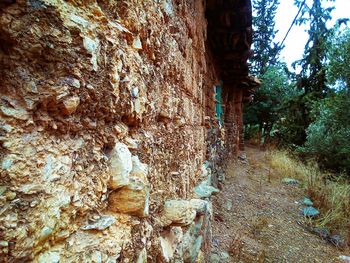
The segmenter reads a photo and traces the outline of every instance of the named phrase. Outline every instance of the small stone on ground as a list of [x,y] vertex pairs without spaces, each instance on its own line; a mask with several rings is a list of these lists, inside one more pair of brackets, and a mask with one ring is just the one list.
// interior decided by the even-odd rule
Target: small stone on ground
[[317,209],[311,206],[307,207],[302,209],[302,215],[306,217],[310,217],[312,218],[317,217],[320,213]]
[[282,183],[289,185],[298,185],[301,183],[297,180],[292,178],[283,178],[282,181]]

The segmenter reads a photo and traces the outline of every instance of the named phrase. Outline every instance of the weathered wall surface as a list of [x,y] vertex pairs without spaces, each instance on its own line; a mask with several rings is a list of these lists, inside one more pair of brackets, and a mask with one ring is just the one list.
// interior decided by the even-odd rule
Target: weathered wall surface
[[[18,0],[4,2],[0,6],[0,148],[1,175],[0,180],[0,257],[2,262],[148,262],[175,262],[194,262],[207,245],[211,212],[210,203],[204,200],[215,189],[210,186],[210,170],[204,162],[218,162],[218,153],[223,147],[220,131],[214,121],[213,85],[220,83],[205,44],[207,34],[203,1],[148,1],[140,0],[120,1],[80,0]],[[193,188],[205,179],[197,189],[197,195]]]

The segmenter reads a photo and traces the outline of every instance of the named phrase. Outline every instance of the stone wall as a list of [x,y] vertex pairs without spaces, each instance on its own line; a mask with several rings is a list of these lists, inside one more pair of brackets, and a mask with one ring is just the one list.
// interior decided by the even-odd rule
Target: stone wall
[[1,166],[0,189],[0,257],[3,262],[194,262],[210,249],[210,220],[212,213],[209,199],[217,180],[211,171],[217,171],[224,145],[225,131],[219,128],[215,116],[214,85],[220,83],[211,53],[206,44],[207,26],[204,1],[156,1],[134,0],[123,1],[81,0],[8,0],[0,3],[0,160]]

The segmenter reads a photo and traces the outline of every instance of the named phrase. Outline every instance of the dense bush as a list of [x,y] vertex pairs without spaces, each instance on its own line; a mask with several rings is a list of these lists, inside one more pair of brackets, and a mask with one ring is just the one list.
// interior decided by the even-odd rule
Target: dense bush
[[350,103],[350,96],[349,91],[345,90],[323,100],[315,111],[319,113],[318,117],[308,128],[306,132],[307,134],[307,140],[303,147],[300,148],[301,151],[316,158],[319,163],[325,168],[332,169],[338,171],[344,170],[350,174]]

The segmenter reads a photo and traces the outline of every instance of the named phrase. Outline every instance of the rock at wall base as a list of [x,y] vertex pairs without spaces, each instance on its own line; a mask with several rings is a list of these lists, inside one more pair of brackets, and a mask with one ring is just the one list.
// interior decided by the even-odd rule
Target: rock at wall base
[[210,261],[208,262],[213,263],[226,263],[230,262],[230,257],[228,253],[226,252],[218,252],[216,253],[212,253],[210,256]]
[[164,208],[161,218],[161,222],[162,222],[164,226],[172,225],[177,226],[186,226],[191,224],[194,220],[196,216],[196,212],[195,210],[189,201],[185,200],[167,200],[169,201],[165,201]]
[[212,194],[220,192],[218,191],[220,190],[216,188],[212,186],[211,186],[207,180],[204,181],[199,184],[199,185],[194,188],[194,191],[197,197],[200,198],[207,198],[211,196]]
[[170,262],[173,258],[176,250],[178,250],[178,245],[182,242],[183,236],[183,232],[181,227],[171,227],[171,228],[164,231],[159,238],[160,246],[161,248],[161,252],[162,256],[166,262]]

